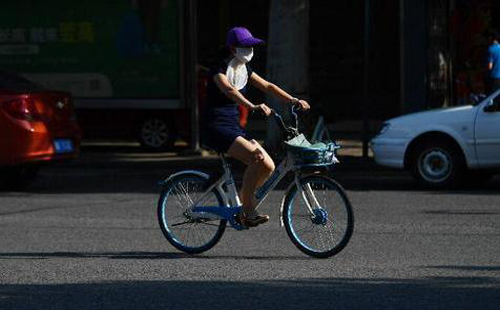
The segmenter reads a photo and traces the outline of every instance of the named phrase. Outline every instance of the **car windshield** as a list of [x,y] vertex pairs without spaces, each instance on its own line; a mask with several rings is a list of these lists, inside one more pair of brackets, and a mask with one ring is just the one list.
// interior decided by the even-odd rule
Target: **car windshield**
[[0,72],[0,90],[3,90],[17,92],[32,92],[44,90],[42,86],[32,82],[21,76],[16,74],[5,72]]

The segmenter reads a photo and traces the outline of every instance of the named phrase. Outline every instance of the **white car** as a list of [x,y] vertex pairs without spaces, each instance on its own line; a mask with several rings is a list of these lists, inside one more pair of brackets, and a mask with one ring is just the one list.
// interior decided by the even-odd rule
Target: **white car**
[[477,104],[415,113],[394,118],[385,122],[379,132],[371,141],[371,148],[374,154],[375,160],[380,165],[409,170],[420,183],[435,188],[453,187],[465,179],[486,180],[496,172],[500,170],[500,90],[496,90],[488,97],[482,100],[477,100]]

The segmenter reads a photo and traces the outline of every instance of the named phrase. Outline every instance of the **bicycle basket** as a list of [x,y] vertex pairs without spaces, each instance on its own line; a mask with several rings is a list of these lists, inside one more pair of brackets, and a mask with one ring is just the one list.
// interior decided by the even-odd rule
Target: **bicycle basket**
[[322,142],[311,144],[302,133],[300,135],[284,143],[288,153],[293,159],[295,166],[322,166],[331,165],[339,162],[335,155],[336,151],[339,147],[335,142],[322,143]]

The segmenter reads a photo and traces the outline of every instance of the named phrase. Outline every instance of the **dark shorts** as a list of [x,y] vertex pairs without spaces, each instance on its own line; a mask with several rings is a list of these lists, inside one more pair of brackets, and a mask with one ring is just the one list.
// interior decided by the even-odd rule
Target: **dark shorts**
[[250,140],[249,134],[239,125],[239,112],[236,105],[229,107],[208,110],[206,114],[205,112],[203,126],[201,126],[201,132],[202,144],[220,153],[226,153],[229,149],[234,141],[239,136]]

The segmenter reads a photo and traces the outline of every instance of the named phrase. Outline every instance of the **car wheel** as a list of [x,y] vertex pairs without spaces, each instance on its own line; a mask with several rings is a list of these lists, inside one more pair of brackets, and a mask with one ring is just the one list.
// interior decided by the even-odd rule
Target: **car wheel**
[[439,140],[424,143],[416,147],[411,163],[411,171],[413,175],[419,183],[427,187],[434,188],[448,188],[457,186],[460,182],[465,169],[465,162],[462,154],[458,147],[447,141]]
[[142,146],[150,150],[157,151],[163,151],[172,148],[174,144],[176,137],[175,132],[172,127],[165,119],[155,118],[148,118],[141,124],[140,129],[139,136],[139,140]]
[[18,190],[23,189],[33,181],[37,176],[40,169],[40,165],[27,164],[25,165],[21,165],[19,166],[2,168],[0,172],[1,176],[0,181],[0,188],[11,190]]

